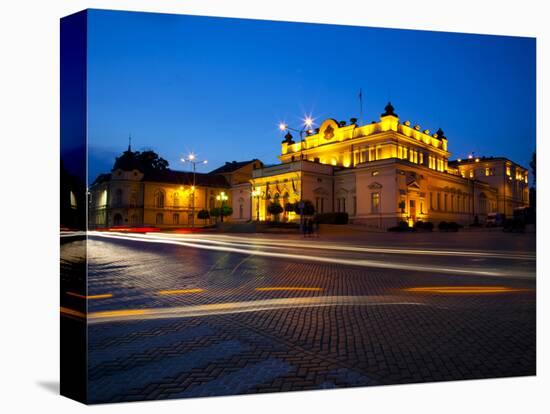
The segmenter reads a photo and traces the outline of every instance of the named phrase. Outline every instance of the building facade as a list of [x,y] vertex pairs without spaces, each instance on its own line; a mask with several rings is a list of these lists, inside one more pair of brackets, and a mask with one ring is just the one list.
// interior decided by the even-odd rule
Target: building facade
[[[251,171],[262,166],[259,160],[226,163],[226,165],[209,173],[197,173],[169,170],[144,170],[137,161],[134,153],[129,149],[117,158],[111,173],[99,175],[90,188],[89,195],[89,228],[130,227],[149,226],[163,228],[175,228],[210,224],[214,220],[200,218],[198,213],[202,210],[209,211],[224,204],[233,208],[232,217],[244,217],[245,214],[250,215],[250,205],[245,205],[245,200],[242,196],[235,199],[233,194],[240,183],[247,182],[251,177]],[[246,202],[250,203],[250,197],[246,197]],[[222,193],[226,199],[220,200]]]
[[[355,121],[350,124],[329,119],[324,121],[316,131],[309,131],[301,141],[295,141],[291,134],[287,133],[281,147],[280,164],[255,170],[250,184],[257,194],[252,203],[260,220],[270,219],[266,208],[271,202],[288,203],[307,199],[313,203],[317,212],[347,212],[351,222],[381,228],[393,226],[403,220],[412,225],[418,221],[454,221],[461,224],[469,224],[477,220],[482,223],[489,212],[500,212],[510,216],[515,208],[528,206],[528,170],[505,158],[473,158],[466,160],[449,161],[448,141],[441,129],[432,134],[407,121],[401,123],[392,105],[388,103],[378,122],[360,126]],[[290,215],[282,218],[292,220],[297,217],[285,212]]]
[[[111,173],[100,175],[91,188],[90,227],[135,226],[151,225],[164,228],[208,224],[197,217],[199,211],[220,207],[219,195],[224,193],[226,206],[232,206],[232,213],[226,220],[236,222],[273,220],[298,221],[300,216],[285,206],[307,200],[311,202],[317,213],[346,212],[351,222],[377,228],[388,228],[404,221],[412,226],[416,221],[432,222],[451,221],[466,225],[476,221],[483,223],[490,212],[498,212],[510,217],[515,209],[529,206],[528,170],[504,157],[472,157],[450,161],[447,138],[441,129],[433,133],[407,121],[401,122],[390,102],[377,122],[359,126],[355,119],[349,124],[328,118],[315,130],[308,130],[297,142],[288,131],[281,145],[280,164],[267,166],[257,159],[241,162],[228,162],[223,166],[206,174],[168,170],[143,172],[136,163],[130,149],[117,159]],[[273,203],[279,203],[285,211],[276,217],[270,216],[268,206]]]

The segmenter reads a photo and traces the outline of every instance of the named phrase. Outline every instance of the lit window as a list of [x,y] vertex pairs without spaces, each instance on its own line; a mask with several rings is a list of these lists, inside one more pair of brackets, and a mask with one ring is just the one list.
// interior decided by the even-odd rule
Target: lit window
[[474,171],[473,169],[469,171],[469,176],[470,178],[474,178]]
[[380,193],[376,192],[375,193],[371,193],[371,213],[377,213],[379,212],[380,202]]
[[485,175],[488,176],[490,175],[490,169],[489,168],[485,168]]
[[506,175],[509,176],[511,175],[511,170],[510,166],[506,166]]

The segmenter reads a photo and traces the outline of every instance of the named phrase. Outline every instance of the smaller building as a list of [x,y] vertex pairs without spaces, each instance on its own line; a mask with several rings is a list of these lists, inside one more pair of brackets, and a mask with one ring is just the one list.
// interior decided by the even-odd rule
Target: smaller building
[[[259,160],[229,163],[209,173],[197,173],[173,170],[166,168],[144,168],[129,147],[115,162],[111,173],[99,175],[90,188],[89,203],[89,229],[119,226],[153,226],[163,228],[172,228],[210,224],[210,220],[199,219],[198,214],[201,210],[211,210],[222,205],[231,206],[233,210],[233,215],[243,220],[250,220],[250,205],[245,203],[245,198],[239,196],[239,185],[250,180],[253,168],[261,168],[262,164]],[[223,193],[225,200],[218,199]]]

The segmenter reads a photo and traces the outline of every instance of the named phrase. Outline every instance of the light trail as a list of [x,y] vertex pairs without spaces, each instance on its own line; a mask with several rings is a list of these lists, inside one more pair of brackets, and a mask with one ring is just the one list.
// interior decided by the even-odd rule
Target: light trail
[[92,232],[91,235],[103,238],[114,239],[161,244],[168,244],[213,251],[220,251],[265,257],[279,258],[300,261],[309,261],[323,263],[379,268],[413,271],[482,276],[528,278],[534,277],[532,273],[521,273],[516,271],[509,273],[501,271],[489,270],[485,270],[473,268],[420,265],[412,263],[399,263],[395,262],[374,260],[341,258],[333,257],[300,255],[291,253],[282,253],[215,245],[196,243],[163,237],[154,237],[150,235],[127,235],[112,233],[102,233]]
[[196,317],[253,312],[276,310],[292,308],[324,307],[333,306],[430,306],[420,302],[404,301],[401,297],[385,296],[380,297],[366,296],[319,296],[303,298],[286,298],[223,303],[162,308],[128,309],[94,312],[88,313],[87,322],[91,324],[141,320]]
[[112,294],[108,294],[88,295],[83,295],[73,292],[69,291],[65,293],[70,296],[76,297],[81,299],[90,300],[112,298],[113,296]]
[[393,254],[414,255],[447,256],[476,257],[501,259],[506,260],[526,260],[535,261],[537,256],[525,253],[503,253],[491,251],[459,251],[424,249],[404,249],[377,247],[365,247],[348,244],[319,242],[312,243],[305,240],[300,242],[292,241],[280,241],[262,238],[256,238],[244,239],[240,237],[221,235],[209,235],[209,239],[203,236],[193,235],[178,235],[158,233],[147,233],[142,236],[160,239],[175,240],[190,240],[195,242],[220,245],[243,247],[255,246],[283,250],[291,247],[311,249],[330,250],[349,252]]

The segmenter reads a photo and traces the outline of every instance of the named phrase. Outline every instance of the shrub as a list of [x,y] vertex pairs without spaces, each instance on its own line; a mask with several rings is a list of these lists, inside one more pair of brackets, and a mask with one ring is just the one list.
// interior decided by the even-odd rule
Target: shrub
[[210,218],[210,214],[209,214],[208,210],[203,209],[198,212],[197,216],[199,219],[206,220]]
[[349,219],[348,213],[342,212],[332,212],[330,213],[319,213],[314,216],[315,221],[320,224],[347,224]]
[[216,218],[220,216],[221,214],[221,209],[219,207],[215,207],[210,210],[210,216]]
[[438,227],[440,231],[450,231],[455,232],[462,228],[463,226],[455,222],[447,222],[443,221],[439,223]]
[[417,231],[432,231],[434,226],[433,223],[429,222],[417,221],[414,225],[414,229]]
[[267,210],[269,214],[276,216],[283,212],[284,211],[282,206],[278,203],[273,202],[268,205]]
[[392,232],[406,232],[411,231],[411,229],[405,221],[400,221],[397,226],[394,226],[387,229],[387,231]]

